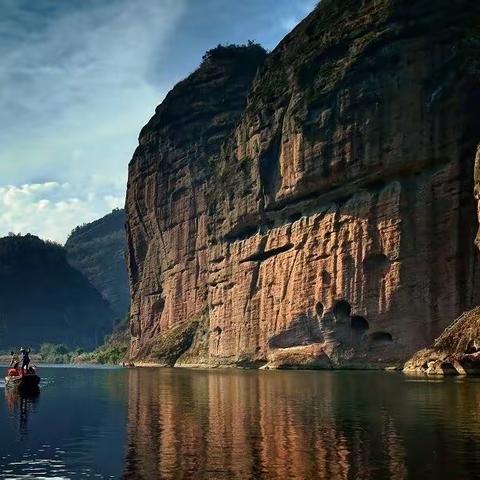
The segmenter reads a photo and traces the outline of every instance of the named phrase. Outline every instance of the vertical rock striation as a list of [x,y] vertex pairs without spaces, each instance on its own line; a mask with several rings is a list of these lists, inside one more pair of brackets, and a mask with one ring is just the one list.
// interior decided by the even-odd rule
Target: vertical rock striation
[[253,45],[246,47],[221,47],[207,54],[200,68],[172,90],[140,133],[139,144],[130,165],[126,207],[128,220],[127,231],[129,246],[129,269],[132,294],[132,355],[144,357],[151,354],[159,335],[178,324],[197,316],[206,308],[208,291],[207,186],[215,183],[213,165],[220,153],[222,144],[233,130],[245,106],[247,93],[258,66],[265,59],[265,52],[260,46]]
[[478,55],[480,49],[479,6],[465,0],[415,1],[323,0],[317,9],[278,45],[259,69],[245,103],[246,92],[262,56],[245,49],[224,51],[206,60],[199,70],[175,87],[140,134],[140,143],[130,166],[127,205],[130,279],[132,288],[131,357],[168,364],[259,365],[322,368],[375,365],[398,362],[430,342],[459,314],[479,302],[475,245],[476,218],[473,191],[473,164],[480,135],[478,117],[480,102]]

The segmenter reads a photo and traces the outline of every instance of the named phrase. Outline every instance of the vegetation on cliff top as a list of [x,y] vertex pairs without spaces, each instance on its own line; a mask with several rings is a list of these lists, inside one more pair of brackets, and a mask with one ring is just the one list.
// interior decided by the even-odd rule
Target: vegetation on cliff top
[[209,50],[202,56],[203,63],[210,61],[235,59],[239,57],[244,57],[246,61],[250,60],[254,63],[258,63],[265,58],[267,51],[259,44],[251,40],[250,40],[245,44],[226,44],[224,45],[220,44],[216,47]]

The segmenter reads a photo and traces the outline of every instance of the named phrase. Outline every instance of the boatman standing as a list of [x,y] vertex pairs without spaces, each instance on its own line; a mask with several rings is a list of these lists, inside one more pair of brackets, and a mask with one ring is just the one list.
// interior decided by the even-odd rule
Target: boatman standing
[[11,359],[9,367],[10,368],[18,369],[20,360],[18,355],[16,352],[12,351],[11,352]]
[[25,373],[28,373],[28,368],[30,361],[29,355],[30,351],[30,349],[27,350],[22,347],[20,351],[20,352],[22,355],[22,372],[25,371]]

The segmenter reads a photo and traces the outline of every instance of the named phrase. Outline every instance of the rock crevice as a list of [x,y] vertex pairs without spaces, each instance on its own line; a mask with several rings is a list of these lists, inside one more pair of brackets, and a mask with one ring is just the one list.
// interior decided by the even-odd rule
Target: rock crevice
[[[200,68],[171,91],[140,135],[140,144],[130,165],[127,201],[130,276],[132,295],[132,358],[146,358],[143,347],[202,314],[209,332],[217,328],[222,332],[195,336],[188,354],[182,355],[182,364],[328,368],[390,365],[403,362],[409,355],[431,342],[456,316],[480,302],[475,234],[476,224],[473,191],[473,160],[480,135],[480,93],[477,68],[479,8],[466,0],[430,2],[417,0],[408,4],[383,0],[325,0],[267,56],[257,46],[239,48],[226,47],[207,58]],[[151,293],[160,291],[165,305],[159,311]],[[337,310],[339,300],[349,305],[349,312]]]

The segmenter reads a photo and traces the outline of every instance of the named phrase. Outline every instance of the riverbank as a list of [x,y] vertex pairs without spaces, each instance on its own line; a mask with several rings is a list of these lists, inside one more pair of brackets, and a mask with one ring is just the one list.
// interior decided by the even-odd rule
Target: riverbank
[[[116,343],[107,343],[90,352],[84,352],[80,350],[70,351],[63,345],[47,344],[42,345],[40,351],[35,353],[30,354],[31,364],[68,364],[77,365],[82,364],[103,365],[107,364],[116,365],[122,364],[126,356],[128,349],[128,345]],[[8,354],[0,354],[0,364],[9,365],[12,357]]]
[[[0,364],[4,364],[9,365],[11,360],[11,356],[8,354],[0,354]],[[40,354],[30,354],[30,358],[32,364],[41,362],[41,358]]]
[[[118,365],[123,363],[127,357],[130,343],[128,324],[127,322],[122,322],[113,333],[105,339],[105,343],[90,352],[86,352],[79,348],[72,350],[63,344],[43,343],[38,350],[30,354],[31,364],[79,364]],[[9,365],[11,359],[9,352],[3,352],[0,356],[0,363]]]

